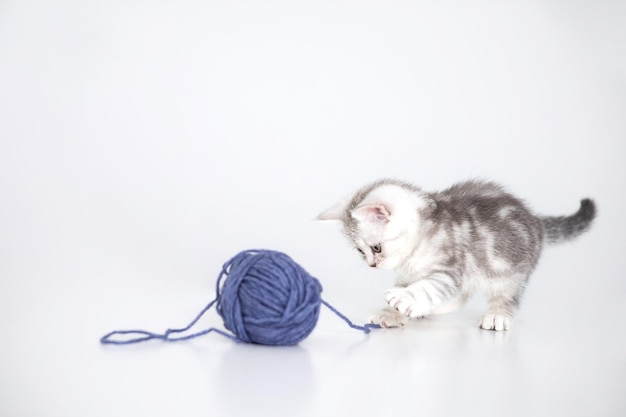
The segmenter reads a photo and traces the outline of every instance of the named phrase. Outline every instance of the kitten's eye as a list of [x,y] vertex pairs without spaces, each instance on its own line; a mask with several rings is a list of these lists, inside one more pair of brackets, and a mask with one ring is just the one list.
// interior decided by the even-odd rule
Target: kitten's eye
[[356,250],[362,254],[363,255],[365,255],[364,251],[361,249],[357,247]]
[[381,245],[380,244],[376,244],[378,245],[371,246],[371,249],[373,253],[381,253],[382,249]]

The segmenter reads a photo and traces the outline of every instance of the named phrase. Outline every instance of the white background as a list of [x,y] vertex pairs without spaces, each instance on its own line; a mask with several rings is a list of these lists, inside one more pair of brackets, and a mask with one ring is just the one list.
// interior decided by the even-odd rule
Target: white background
[[[0,1],[0,412],[1,416],[83,416],[414,415],[625,416],[626,354],[626,277],[624,272],[626,116],[626,4],[618,1],[432,2],[408,1]],[[504,335],[476,328],[485,303],[478,298],[457,314],[416,322],[402,330],[384,330],[365,337],[323,310],[317,329],[296,349],[237,345],[216,335],[181,344],[147,343],[141,346],[101,347],[98,338],[114,328],[141,328],[157,331],[186,324],[214,295],[214,281],[223,262],[244,248],[269,248],[285,251],[323,282],[325,298],[359,323],[380,306],[393,275],[367,269],[334,226],[311,220],[322,210],[367,181],[395,176],[434,191],[463,179],[481,177],[501,182],[541,213],[560,215],[576,211],[580,197],[594,197],[600,214],[593,230],[572,244],[547,249],[529,287],[513,329]],[[198,327],[222,326],[214,310]]]

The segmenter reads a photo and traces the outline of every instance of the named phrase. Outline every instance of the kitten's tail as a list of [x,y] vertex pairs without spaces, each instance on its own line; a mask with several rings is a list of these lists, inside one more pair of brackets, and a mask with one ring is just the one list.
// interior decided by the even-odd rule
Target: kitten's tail
[[594,201],[590,199],[582,199],[579,210],[574,214],[569,216],[544,216],[540,217],[544,230],[544,241],[549,244],[561,243],[575,238],[590,229],[592,222],[596,215],[596,207]]

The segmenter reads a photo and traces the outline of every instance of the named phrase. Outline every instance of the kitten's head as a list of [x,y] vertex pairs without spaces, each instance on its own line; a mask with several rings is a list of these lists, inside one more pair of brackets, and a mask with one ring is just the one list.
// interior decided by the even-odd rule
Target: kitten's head
[[402,264],[410,254],[415,246],[421,220],[421,211],[431,205],[431,201],[417,188],[400,182],[385,180],[370,185],[360,190],[353,196],[324,211],[318,216],[318,220],[338,220],[342,222],[346,236],[360,253],[365,261],[369,266],[383,269],[392,269]]

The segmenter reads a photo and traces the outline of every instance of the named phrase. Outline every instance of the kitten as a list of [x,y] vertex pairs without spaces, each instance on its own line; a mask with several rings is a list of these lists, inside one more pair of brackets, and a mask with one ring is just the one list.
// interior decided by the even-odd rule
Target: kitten
[[587,199],[582,200],[578,211],[571,216],[547,217],[534,215],[521,201],[496,184],[482,181],[465,181],[440,192],[428,193],[413,185],[396,180],[386,179],[370,184],[357,191],[352,197],[321,213],[318,220],[341,220],[346,235],[370,267],[395,270],[398,274],[396,285],[385,292],[385,298],[389,307],[372,316],[371,322],[386,327],[403,326],[408,319],[454,311],[460,307],[475,290],[484,290],[489,300],[489,308],[478,324],[484,329],[501,331],[509,329],[530,275],[537,263],[544,243],[553,244],[573,239],[589,229],[596,213],[594,201]]

